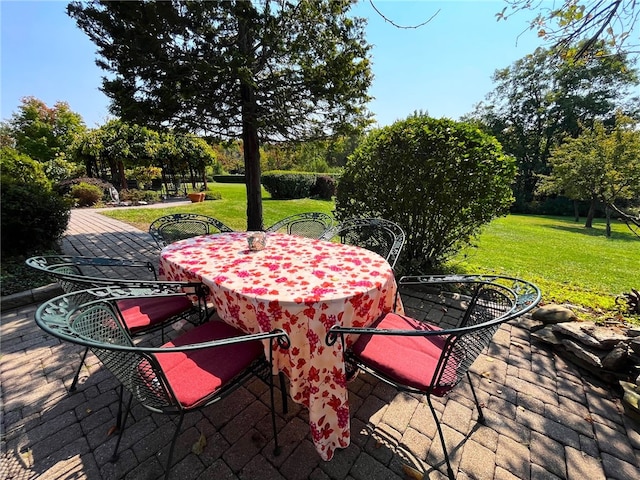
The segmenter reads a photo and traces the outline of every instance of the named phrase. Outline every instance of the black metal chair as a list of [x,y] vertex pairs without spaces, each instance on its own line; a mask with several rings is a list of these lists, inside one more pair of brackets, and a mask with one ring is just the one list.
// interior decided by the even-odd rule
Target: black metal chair
[[[289,344],[287,335],[281,331],[248,335],[221,321],[212,321],[196,327],[157,348],[135,346],[116,304],[120,299],[118,290],[107,287],[76,292],[51,299],[39,307],[35,316],[36,323],[46,332],[65,341],[81,345],[92,350],[106,368],[120,381],[117,425],[119,432],[113,453],[112,462],[117,459],[118,450],[134,398],[145,408],[152,412],[178,416],[178,421],[170,446],[165,471],[165,479],[169,476],[174,448],[185,414],[207,407],[217,402],[239,387],[254,374],[267,382],[270,390],[271,418],[275,444],[274,455],[279,453],[274,407],[274,392],[272,372],[273,349],[287,349]],[[168,295],[153,293],[140,297],[157,299]],[[129,399],[123,412],[125,388],[129,393]],[[265,344],[269,341],[269,357],[265,358]]]
[[[164,342],[164,326],[180,320],[187,320],[194,324],[200,324],[206,321],[210,316],[206,300],[209,288],[201,283],[177,282],[166,282],[158,281],[156,272],[151,262],[147,262],[95,257],[80,257],[64,255],[34,256],[26,260],[26,264],[51,276],[60,286],[65,293],[69,293],[94,287],[119,287],[123,297],[115,303],[129,333],[134,336],[146,334],[160,329]],[[130,297],[140,291],[172,293],[176,295],[153,298]],[[75,391],[79,377],[88,349],[85,349],[85,353],[68,391]]]
[[223,232],[233,232],[234,230],[215,218],[204,215],[188,213],[180,213],[163,216],[153,221],[149,228],[149,233],[156,242],[160,249],[176,241],[201,235],[218,233]]
[[375,218],[353,218],[341,222],[336,226],[329,229],[319,238],[323,240],[334,241],[338,241],[342,243],[359,246],[375,252],[382,256],[388,261],[392,268],[394,268],[405,241],[406,235],[402,228],[395,223],[385,219]]
[[[463,275],[459,276],[417,276],[400,278],[399,285],[407,315],[388,313],[367,328],[332,327],[327,336],[327,344],[332,345],[339,337],[344,343],[346,334],[360,335],[345,354],[345,364],[365,371],[404,392],[425,395],[436,424],[446,463],[448,478],[455,478],[439,420],[430,396],[444,397],[466,376],[478,411],[478,421],[484,423],[484,417],[468,370],[477,357],[489,344],[494,334],[502,323],[517,318],[534,308],[540,300],[540,290],[531,283],[508,277]],[[428,320],[443,317],[439,326]]]
[[318,239],[327,229],[331,227],[333,223],[333,219],[330,215],[320,212],[306,212],[292,215],[284,218],[269,227],[264,231],[271,232],[280,232],[310,238]]

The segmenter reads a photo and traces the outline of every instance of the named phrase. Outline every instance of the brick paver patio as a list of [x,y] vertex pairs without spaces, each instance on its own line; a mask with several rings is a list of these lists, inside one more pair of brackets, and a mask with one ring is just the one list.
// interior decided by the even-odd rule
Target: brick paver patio
[[[528,328],[530,321],[502,325],[490,347],[474,365],[481,402],[485,405],[486,426],[478,424],[467,382],[460,384],[447,398],[434,403],[439,410],[458,479],[507,480],[511,479],[640,480],[640,427],[625,415],[617,391],[532,340]],[[0,372],[2,403],[2,453],[0,469],[1,479],[161,479],[172,428],[172,419],[134,408],[135,422],[126,429],[118,462],[109,462],[115,435],[109,435],[117,410],[116,382],[91,354],[76,393],[66,393],[83,349],[48,336],[36,326],[33,318],[37,303],[2,312]],[[417,478],[445,479],[442,452],[426,400],[400,393],[361,373],[350,386],[352,443],[349,448],[339,451],[331,462],[322,462],[312,446],[305,409],[290,402],[287,416],[277,405],[279,437],[283,447],[281,456],[273,457],[267,387],[256,379],[219,404],[186,417],[175,452],[172,479],[336,479],[363,480]],[[97,210],[75,210],[63,246],[66,253],[157,260],[157,250],[150,237],[144,232],[98,214]]]

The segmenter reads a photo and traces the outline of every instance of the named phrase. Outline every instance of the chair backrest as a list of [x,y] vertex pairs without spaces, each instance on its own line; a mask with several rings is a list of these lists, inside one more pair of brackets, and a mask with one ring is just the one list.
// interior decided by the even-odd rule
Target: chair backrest
[[117,298],[116,291],[106,288],[79,291],[57,297],[46,302],[37,310],[35,317],[37,324],[46,331],[64,340],[89,347],[104,365],[141,404],[152,410],[166,412],[179,410],[180,406],[155,358],[150,354],[135,346],[114,303]]
[[145,283],[157,281],[157,274],[152,263],[148,262],[98,257],[83,257],[64,255],[33,256],[25,261],[27,265],[49,275],[56,280],[64,292],[68,293],[88,288],[92,286],[101,286],[123,284],[132,286],[141,282]]
[[267,232],[277,232],[281,231],[288,234],[317,239],[333,224],[333,219],[330,215],[320,212],[308,212],[291,215],[277,222],[266,229]]
[[[415,306],[424,313],[422,320],[428,320],[434,313],[433,308],[441,314],[444,309],[451,318],[447,321],[442,320],[444,345],[438,366],[432,380],[432,391],[448,391],[461,380],[478,356],[489,344],[501,324],[518,317],[529,311],[537,305],[540,299],[540,291],[535,285],[520,279],[501,276],[473,275],[437,275],[433,276],[412,276],[403,277],[398,281],[404,304]],[[416,309],[410,307],[412,316],[416,313]]]
[[223,232],[234,232],[231,228],[215,218],[204,215],[188,213],[179,213],[161,217],[152,222],[149,228],[149,232],[160,248],[162,248],[176,241],[201,235],[218,233]]
[[460,382],[479,355],[490,343],[495,333],[515,304],[514,298],[495,286],[482,285],[471,300],[460,325],[462,331],[451,334],[447,337],[438,368],[432,384],[433,388],[451,388]]
[[337,241],[347,244],[359,246],[375,252],[382,256],[388,261],[392,268],[394,268],[405,241],[406,235],[402,228],[395,223],[385,219],[375,218],[357,218],[343,221],[338,225],[326,231],[321,237],[322,240]]

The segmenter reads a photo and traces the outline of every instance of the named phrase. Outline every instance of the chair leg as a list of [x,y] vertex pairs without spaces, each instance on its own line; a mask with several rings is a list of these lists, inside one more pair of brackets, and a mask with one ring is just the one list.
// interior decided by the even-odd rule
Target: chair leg
[[455,480],[455,476],[451,465],[442,429],[435,410],[431,401],[430,395],[427,395],[427,400],[433,417],[436,424],[447,466],[447,472],[449,480]]
[[82,367],[84,364],[87,355],[89,350],[88,346],[84,352],[81,361],[74,377],[71,385],[69,389],[70,392],[74,392],[76,390],[77,384]]
[[[271,413],[272,426],[274,437],[274,456],[279,456],[281,452],[280,447],[278,441],[276,420],[274,404],[274,387],[273,376],[269,374],[269,379],[268,383],[270,391]],[[281,383],[283,380],[282,372],[279,373]],[[284,403],[283,408],[284,410]]]
[[181,427],[184,417],[184,412],[181,412],[171,443],[166,465],[165,470],[165,480],[168,480],[171,466],[172,466],[172,458],[174,451],[175,446]]
[[482,409],[477,397],[473,384],[469,371],[466,372],[471,389],[474,399],[478,412],[478,422],[482,424],[485,424],[485,420]]
[[281,391],[282,401],[283,414],[287,414],[288,412],[288,401],[287,397],[286,384],[284,372],[280,371],[279,374],[279,378]]
[[116,426],[118,430],[118,437],[113,452],[111,461],[114,462],[119,458],[117,453],[125,427],[128,416],[130,412],[133,395],[130,396],[123,414],[122,410],[124,394],[124,387],[120,384],[119,391],[119,403]]

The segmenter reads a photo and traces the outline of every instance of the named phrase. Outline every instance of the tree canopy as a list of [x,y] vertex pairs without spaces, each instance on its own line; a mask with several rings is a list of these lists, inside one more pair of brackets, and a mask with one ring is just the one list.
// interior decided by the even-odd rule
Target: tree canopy
[[98,65],[109,73],[103,84],[103,90],[112,99],[111,112],[126,121],[156,127],[167,127],[220,138],[241,138],[243,143],[248,202],[247,207],[248,229],[262,229],[262,212],[260,182],[260,143],[267,140],[307,140],[351,131],[368,124],[367,92],[372,80],[368,56],[370,47],[364,39],[364,20],[347,16],[353,0],[301,0],[297,2],[278,0],[211,2],[191,2],[175,0],[170,2],[71,2],[67,12],[98,47]]
[[539,12],[530,22],[530,29],[536,30],[538,36],[549,41],[564,58],[576,59],[591,55],[600,56],[606,53],[601,47],[601,44],[618,53],[640,53],[640,40],[637,29],[640,24],[640,11],[637,0],[567,0],[549,3],[542,0],[506,0],[507,6],[495,16],[500,20],[505,20],[514,12],[525,10],[535,10]]
[[[540,187],[543,192],[562,194],[572,199],[590,201],[593,209],[597,200],[609,207],[614,207],[617,202],[627,200],[640,204],[640,132],[637,128],[638,124],[622,117],[618,117],[615,128],[609,132],[601,122],[596,122],[592,128],[586,130],[576,138],[569,138],[562,144],[553,150],[549,160],[552,169],[550,175],[544,177]],[[585,226],[590,227],[591,214]]]
[[548,160],[551,150],[566,137],[577,137],[584,128],[589,128],[598,121],[610,126],[614,123],[617,109],[634,118],[639,115],[637,98],[631,98],[632,87],[638,85],[638,75],[625,55],[617,54],[586,58],[579,62],[567,62],[558,58],[552,49],[539,48],[533,53],[517,61],[513,65],[496,71],[493,78],[496,86],[487,96],[485,101],[478,104],[470,117],[479,120],[502,144],[506,153],[515,156],[518,162],[519,174],[514,188],[517,210],[526,212],[526,205],[532,201],[539,174],[549,173]]

